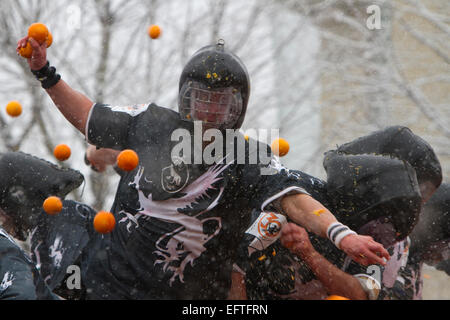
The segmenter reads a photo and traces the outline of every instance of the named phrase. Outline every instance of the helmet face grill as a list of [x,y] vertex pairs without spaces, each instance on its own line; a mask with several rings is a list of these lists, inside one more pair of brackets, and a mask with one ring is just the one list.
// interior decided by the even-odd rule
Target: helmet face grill
[[[200,120],[207,126],[222,129],[236,129],[240,128],[244,120],[250,93],[250,81],[247,69],[240,58],[230,51],[224,48],[224,40],[220,40],[216,45],[208,45],[195,52],[193,56],[189,59],[182,71],[179,82],[179,92],[178,105],[180,114],[182,119],[191,121]],[[210,105],[210,109],[205,107]]]
[[189,121],[201,121],[207,126],[218,129],[222,129],[233,128],[241,115],[243,107],[242,97],[239,89],[231,87],[212,89],[201,83],[194,81],[188,81],[182,88],[179,97],[180,114],[183,119]]

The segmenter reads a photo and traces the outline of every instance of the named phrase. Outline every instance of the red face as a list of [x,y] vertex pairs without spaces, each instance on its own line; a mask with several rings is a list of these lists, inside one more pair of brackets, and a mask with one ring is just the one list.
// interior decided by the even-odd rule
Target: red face
[[200,97],[192,102],[193,106],[191,106],[192,113],[193,119],[200,120],[206,123],[213,123],[220,124],[226,121],[227,114],[226,105],[219,104],[223,95],[224,94],[218,93],[208,93],[209,97],[202,97],[203,94],[200,94]]
[[193,120],[200,120],[207,126],[218,128],[230,121],[230,118],[237,116],[232,111],[238,109],[238,105],[237,98],[232,88],[228,88],[216,90],[197,89],[192,90],[190,104],[191,116]]

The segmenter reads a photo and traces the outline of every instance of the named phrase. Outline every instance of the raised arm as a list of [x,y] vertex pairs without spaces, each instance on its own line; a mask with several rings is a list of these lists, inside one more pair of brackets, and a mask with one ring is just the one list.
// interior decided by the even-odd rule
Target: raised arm
[[349,229],[340,228],[338,224],[337,220],[331,212],[319,202],[307,194],[296,194],[284,196],[281,201],[281,205],[283,210],[292,221],[312,232],[322,237],[331,238],[328,231],[332,231],[333,224],[337,226],[334,231],[341,231],[341,237],[335,232],[336,237],[331,239],[335,244],[355,261],[363,265],[378,264],[385,265],[385,261],[381,258],[389,259],[390,257],[386,249],[380,244],[376,242],[369,236],[364,236],[349,232]]
[[[62,113],[67,120],[78,129],[81,133],[85,134],[85,129],[90,109],[93,105],[93,102],[87,97],[81,93],[71,88],[64,80],[60,79],[57,83],[46,90],[46,91],[54,103]],[[32,57],[27,59],[30,69],[34,71],[42,70],[46,66],[47,62],[46,52],[47,47],[45,42],[41,45],[33,39],[27,36],[19,40],[17,44],[17,51],[19,54],[19,49],[26,46],[27,42],[29,41],[33,49]]]

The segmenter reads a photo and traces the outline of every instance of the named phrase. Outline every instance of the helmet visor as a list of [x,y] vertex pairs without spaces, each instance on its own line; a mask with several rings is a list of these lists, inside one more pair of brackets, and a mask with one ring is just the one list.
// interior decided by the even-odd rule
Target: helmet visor
[[205,85],[194,81],[189,81],[182,86],[179,99],[180,113],[182,119],[190,121],[201,121],[206,125],[212,128],[222,129],[233,128],[234,124],[237,122],[242,111],[242,99],[240,90],[232,87],[220,88],[215,89],[209,88]]

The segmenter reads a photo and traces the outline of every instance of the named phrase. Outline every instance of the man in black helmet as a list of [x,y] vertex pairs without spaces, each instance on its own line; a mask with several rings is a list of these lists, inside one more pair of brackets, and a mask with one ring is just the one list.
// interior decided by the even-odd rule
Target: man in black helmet
[[[327,181],[323,181],[300,171],[291,171],[291,174],[298,176],[299,182],[312,196],[334,212],[338,219],[359,233],[369,235],[386,247],[392,256],[381,275],[382,267],[374,266],[366,269],[356,263],[349,263],[349,259],[340,251],[321,238],[310,235],[311,241],[302,229],[291,224],[282,235],[280,240],[273,243],[266,242],[266,248],[261,249],[261,238],[249,227],[240,251],[239,267],[234,275],[236,279],[246,277],[247,293],[242,286],[234,286],[236,293],[234,297],[243,298],[243,293],[252,299],[318,299],[329,294],[343,295],[352,299],[359,299],[366,294],[360,290],[365,289],[368,299],[384,299],[395,294],[397,289],[393,287],[401,266],[405,266],[408,254],[408,236],[416,224],[422,207],[440,185],[442,180],[442,169],[438,158],[430,145],[406,127],[393,126],[376,131],[347,143],[325,153],[324,166],[327,173]],[[297,249],[293,250],[291,244],[288,251],[282,244],[292,240],[297,238]],[[421,233],[435,236],[439,228]],[[379,277],[368,282],[375,270]],[[255,216],[257,220],[264,219],[264,215]],[[363,286],[358,286],[357,277]],[[317,278],[322,281],[319,285]]]
[[203,122],[205,127],[221,129],[239,129],[243,123],[249,98],[250,90],[250,81],[248,73],[245,66],[239,58],[231,52],[225,49],[223,40],[219,40],[216,46],[208,46],[198,50],[188,62],[184,68],[180,77],[179,86],[179,109],[182,119],[194,120],[199,120]]
[[[250,222],[251,208],[259,207],[263,210],[269,204],[277,206],[294,221],[325,238],[328,228],[337,221],[332,214],[296,183],[296,179],[279,171],[271,175],[261,174],[269,165],[260,162],[250,163],[250,148],[241,135],[236,138],[245,144],[245,163],[239,163],[227,155],[211,164],[195,161],[196,153],[172,153],[178,142],[172,139],[173,133],[180,130],[194,136],[194,150],[205,149],[205,144],[196,145],[196,125],[222,132],[227,129],[238,129],[243,122],[250,90],[248,73],[240,59],[224,48],[224,42],[202,48],[191,57],[180,77],[179,113],[153,104],[118,107],[96,103],[70,88],[46,61],[46,49],[27,37],[18,41],[18,49],[30,41],[33,48],[33,57],[28,60],[31,69],[63,115],[86,136],[88,142],[101,148],[132,149],[140,156],[138,168],[122,174],[112,209],[117,223],[112,233],[103,235],[91,231],[82,274],[88,298],[95,299],[225,299],[229,290],[231,270],[242,235]],[[382,257],[389,257],[384,248],[369,237],[359,236],[346,228],[340,235],[340,247],[362,263],[383,262]],[[311,213],[316,210],[324,210],[319,219]],[[261,144],[258,149],[266,151],[269,147]],[[222,150],[215,148],[216,154]]]
[[[43,265],[37,261],[33,262],[28,253],[23,250],[15,240],[26,241],[31,231],[35,231],[40,219],[44,218],[48,215],[42,212],[42,204],[47,197],[52,196],[63,198],[82,183],[84,179],[81,173],[71,169],[61,168],[47,161],[22,152],[6,152],[0,154],[0,203],[0,300],[7,299],[21,300],[48,299],[57,299],[58,297],[52,293],[50,288],[41,273]],[[57,260],[56,254],[48,259],[56,264]],[[57,248],[55,247],[53,252],[57,253]],[[74,229],[72,224],[70,230]]]

